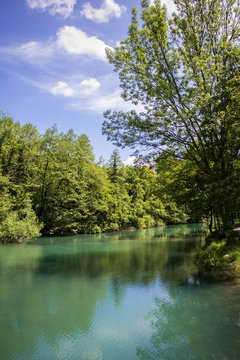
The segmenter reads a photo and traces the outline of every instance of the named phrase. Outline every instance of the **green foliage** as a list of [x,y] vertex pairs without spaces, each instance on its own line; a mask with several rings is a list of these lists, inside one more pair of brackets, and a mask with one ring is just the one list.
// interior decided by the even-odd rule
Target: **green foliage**
[[0,242],[21,242],[40,236],[40,231],[45,235],[60,235],[86,233],[98,233],[104,231],[114,231],[131,227],[140,228],[150,227],[166,223],[175,223],[185,221],[186,217],[172,199],[165,197],[160,189],[161,185],[160,176],[152,169],[143,164],[136,166],[123,166],[118,152],[114,151],[108,163],[96,164],[89,140],[86,135],[78,136],[71,130],[66,133],[59,133],[55,125],[46,131],[43,135],[39,135],[36,129],[31,124],[21,125],[3,114],[0,119],[1,124],[0,135]]
[[20,243],[35,237],[39,237],[41,233],[40,232],[42,226],[39,222],[34,211],[32,210],[31,201],[25,194],[24,199],[20,199],[19,195],[15,197],[10,196],[7,192],[1,194],[0,199],[0,241],[5,243],[10,242]]
[[119,171],[120,169],[123,165],[121,161],[121,159],[118,151],[116,150],[114,150],[110,158],[108,165],[108,170],[109,176],[112,182],[117,182],[119,174]]
[[32,238],[38,238],[41,234],[41,227],[38,222],[36,215],[30,206],[26,206],[22,211],[11,211],[2,222],[0,229],[0,238],[2,242],[15,242],[19,243]]
[[239,27],[240,11],[237,0],[198,0],[175,1],[177,11],[171,19],[167,19],[166,8],[157,0],[149,7],[149,1],[142,1],[141,24],[138,20],[137,10],[133,8],[132,19],[127,36],[115,50],[107,50],[108,59],[114,66],[114,70],[118,72],[123,99],[132,103],[144,105],[144,110],[140,114],[134,110],[126,113],[108,110],[104,115],[103,132],[115,145],[123,147],[128,146],[134,148],[139,145],[151,148],[154,155],[163,152],[174,156],[183,163],[184,177],[180,177],[182,183],[186,185],[186,193],[182,192],[182,199],[190,197],[194,210],[191,215],[195,218],[214,215],[225,232],[231,225],[231,217],[238,212],[240,187],[239,182],[240,175],[239,168],[240,138],[239,116],[240,102],[240,68]]
[[205,272],[213,271],[211,272],[220,271],[233,270],[240,271],[240,239],[239,239],[233,243],[235,244],[229,244],[226,240],[216,241],[212,241],[205,246],[200,251],[198,255],[198,260],[199,266],[201,271]]

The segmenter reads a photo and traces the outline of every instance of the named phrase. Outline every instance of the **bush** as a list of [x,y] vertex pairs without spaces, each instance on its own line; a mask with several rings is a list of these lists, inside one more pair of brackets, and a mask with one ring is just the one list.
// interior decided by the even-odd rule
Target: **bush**
[[240,240],[238,239],[234,244],[230,244],[225,240],[217,241],[213,241],[209,244],[207,241],[206,244],[200,251],[197,256],[198,263],[200,270],[209,272],[217,270],[223,271],[226,270],[231,270],[240,271]]
[[38,221],[37,217],[31,206],[30,200],[26,200],[23,208],[16,210],[11,210],[2,221],[0,225],[0,240],[4,243],[19,243],[41,236],[41,231],[42,225]]

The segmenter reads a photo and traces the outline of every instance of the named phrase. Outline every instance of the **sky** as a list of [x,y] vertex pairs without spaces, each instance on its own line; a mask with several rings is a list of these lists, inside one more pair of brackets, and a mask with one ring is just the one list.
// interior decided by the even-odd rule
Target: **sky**
[[[128,28],[131,18],[131,10],[133,6],[140,8],[140,0],[0,0],[0,110],[9,115],[22,124],[29,122],[36,126],[40,134],[44,133],[46,129],[56,124],[59,131],[67,132],[70,128],[79,135],[84,133],[89,137],[96,159],[102,156],[107,161],[115,148],[102,134],[103,112],[108,109],[128,110],[132,108],[130,104],[123,101],[120,96],[119,80],[117,74],[113,72],[113,66],[108,63],[105,52],[105,47],[114,48],[118,42],[126,37]],[[119,150],[122,160],[128,164],[133,160],[130,156],[133,150]],[[174,10],[173,0],[164,0],[170,13]]]

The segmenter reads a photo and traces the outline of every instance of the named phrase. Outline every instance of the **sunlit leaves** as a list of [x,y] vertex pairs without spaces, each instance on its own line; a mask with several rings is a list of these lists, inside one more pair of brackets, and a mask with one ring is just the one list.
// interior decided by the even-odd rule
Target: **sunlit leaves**
[[[220,181],[219,186],[224,193],[225,179],[233,176],[235,160],[239,161],[240,143],[239,111],[240,99],[240,61],[239,38],[240,9],[238,0],[185,0],[181,1],[175,0],[176,12],[171,19],[167,19],[165,7],[158,0],[151,7],[148,1],[142,1],[142,21],[138,22],[137,14],[134,9],[128,36],[115,51],[109,52],[109,59],[118,73],[123,94],[125,100],[142,106],[138,112],[106,112],[103,127],[103,133],[118,146],[142,146],[154,151],[173,151],[176,157],[190,161],[205,178],[206,182]],[[231,206],[222,204],[220,211],[223,223],[227,212],[231,212]]]

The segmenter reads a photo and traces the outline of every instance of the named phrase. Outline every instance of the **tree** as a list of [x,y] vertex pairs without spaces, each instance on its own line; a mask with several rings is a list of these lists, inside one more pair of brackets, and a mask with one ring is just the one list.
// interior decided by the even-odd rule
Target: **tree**
[[35,194],[34,201],[38,216],[40,221],[44,223],[43,234],[55,234],[59,235],[80,233],[87,232],[95,232],[100,229],[98,226],[95,214],[100,206],[100,200],[94,200],[103,194],[101,173],[97,172],[97,167],[94,163],[94,157],[88,137],[84,135],[77,136],[71,129],[66,134],[57,132],[57,127],[46,130],[42,137],[41,145],[40,180],[41,178],[39,189]]
[[112,154],[111,155],[108,165],[108,168],[109,176],[112,182],[116,182],[118,179],[119,168],[120,170],[123,166],[120,155],[118,151],[119,150],[114,150]]
[[32,238],[40,236],[40,231],[43,225],[40,224],[32,207],[31,193],[37,188],[37,176],[38,146],[38,137],[36,128],[29,124],[25,124],[22,128],[18,122],[14,123],[13,119],[5,114],[0,113],[0,205],[0,242],[20,242],[28,240]]
[[119,75],[123,98],[135,104],[141,104],[145,109],[139,113],[135,110],[126,112],[108,110],[104,115],[103,132],[115,145],[135,147],[139,145],[151,148],[154,154],[164,151],[172,154],[182,160],[186,160],[195,167],[202,178],[209,194],[210,208],[219,217],[224,231],[230,227],[234,206],[232,199],[239,195],[239,175],[240,135],[239,119],[240,101],[240,66],[239,29],[240,13],[239,0],[175,0],[176,12],[171,19],[167,18],[166,7],[156,0],[151,7],[148,0],[143,0],[142,5],[142,25],[139,25],[136,7],[132,12],[132,19],[129,29],[128,37],[114,50],[107,50],[108,59],[114,66]]

